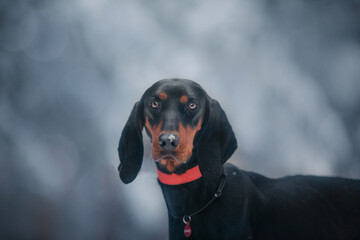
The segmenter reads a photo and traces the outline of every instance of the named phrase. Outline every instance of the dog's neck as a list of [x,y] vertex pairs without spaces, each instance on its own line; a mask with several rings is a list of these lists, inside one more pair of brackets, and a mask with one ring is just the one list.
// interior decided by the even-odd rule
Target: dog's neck
[[166,184],[161,181],[161,175],[159,175],[159,181],[166,203],[168,210],[169,215],[176,219],[180,219],[184,216],[196,211],[206,204],[213,196],[221,180],[221,175],[216,179],[209,179],[202,176],[191,181],[185,183],[173,185]]
[[202,175],[201,173],[198,165],[196,165],[196,166],[185,171],[184,173],[180,174],[173,173],[171,174],[161,172],[163,171],[157,170],[158,174],[158,178],[161,183],[168,185],[179,185],[191,182],[196,180],[202,177]]

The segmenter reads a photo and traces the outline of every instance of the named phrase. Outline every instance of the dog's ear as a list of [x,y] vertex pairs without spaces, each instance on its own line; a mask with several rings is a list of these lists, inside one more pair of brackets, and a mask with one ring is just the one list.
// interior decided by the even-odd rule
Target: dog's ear
[[143,146],[142,131],[144,123],[143,117],[144,105],[142,100],[135,104],[133,108],[129,118],[122,132],[121,137],[119,143],[118,152],[120,160],[120,164],[118,168],[120,178],[125,184],[132,182],[136,177],[142,165],[144,148]]
[[197,156],[199,163],[200,170],[203,176],[212,179],[217,179],[217,176],[220,176],[222,171],[222,164],[228,160],[237,148],[237,141],[234,133],[225,113],[217,101],[208,97],[204,121],[199,137],[197,148]]

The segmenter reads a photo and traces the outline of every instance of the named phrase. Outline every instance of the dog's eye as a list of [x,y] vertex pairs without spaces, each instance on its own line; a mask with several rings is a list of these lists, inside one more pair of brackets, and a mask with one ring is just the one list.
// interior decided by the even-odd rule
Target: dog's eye
[[189,102],[188,107],[190,110],[195,110],[197,107],[198,106],[194,103],[190,103]]
[[151,103],[151,107],[155,109],[159,108],[159,102],[158,101],[154,101]]

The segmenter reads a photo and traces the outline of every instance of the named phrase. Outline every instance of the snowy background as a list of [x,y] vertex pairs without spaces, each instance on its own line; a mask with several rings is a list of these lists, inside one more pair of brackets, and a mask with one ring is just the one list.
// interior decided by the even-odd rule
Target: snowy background
[[179,77],[195,80],[214,98],[220,102],[235,130],[239,146],[231,161],[241,168],[271,177],[299,174],[327,175],[360,178],[360,1],[311,0],[293,1],[282,0],[179,1],[156,0],[152,1],[80,0],[73,1],[17,0],[1,0],[0,5],[0,238],[39,239],[166,239],[168,230],[166,205],[156,180],[155,166],[151,160],[149,143],[144,146],[146,152],[143,167],[135,181],[127,186],[121,182],[116,169],[119,162],[116,149],[121,131],[135,102],[139,100],[144,91],[156,81],[165,78]]

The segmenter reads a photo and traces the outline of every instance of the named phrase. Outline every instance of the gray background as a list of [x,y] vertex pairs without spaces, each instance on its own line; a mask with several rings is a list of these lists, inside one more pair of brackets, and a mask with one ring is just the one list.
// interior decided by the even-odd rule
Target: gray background
[[145,1],[85,0],[70,1],[1,0],[0,5],[0,238],[37,239],[166,239],[168,230],[166,206],[156,180],[155,166],[150,157],[150,147],[146,138],[144,165],[137,179],[127,186],[119,180],[116,168],[118,164],[117,145],[121,131],[134,104],[146,89],[159,79],[175,77],[188,78],[199,82],[209,94],[221,103],[236,133],[239,148],[230,161],[243,169],[274,177],[297,174],[329,175],[360,179],[360,1],[352,1],[231,0],[227,1]]

